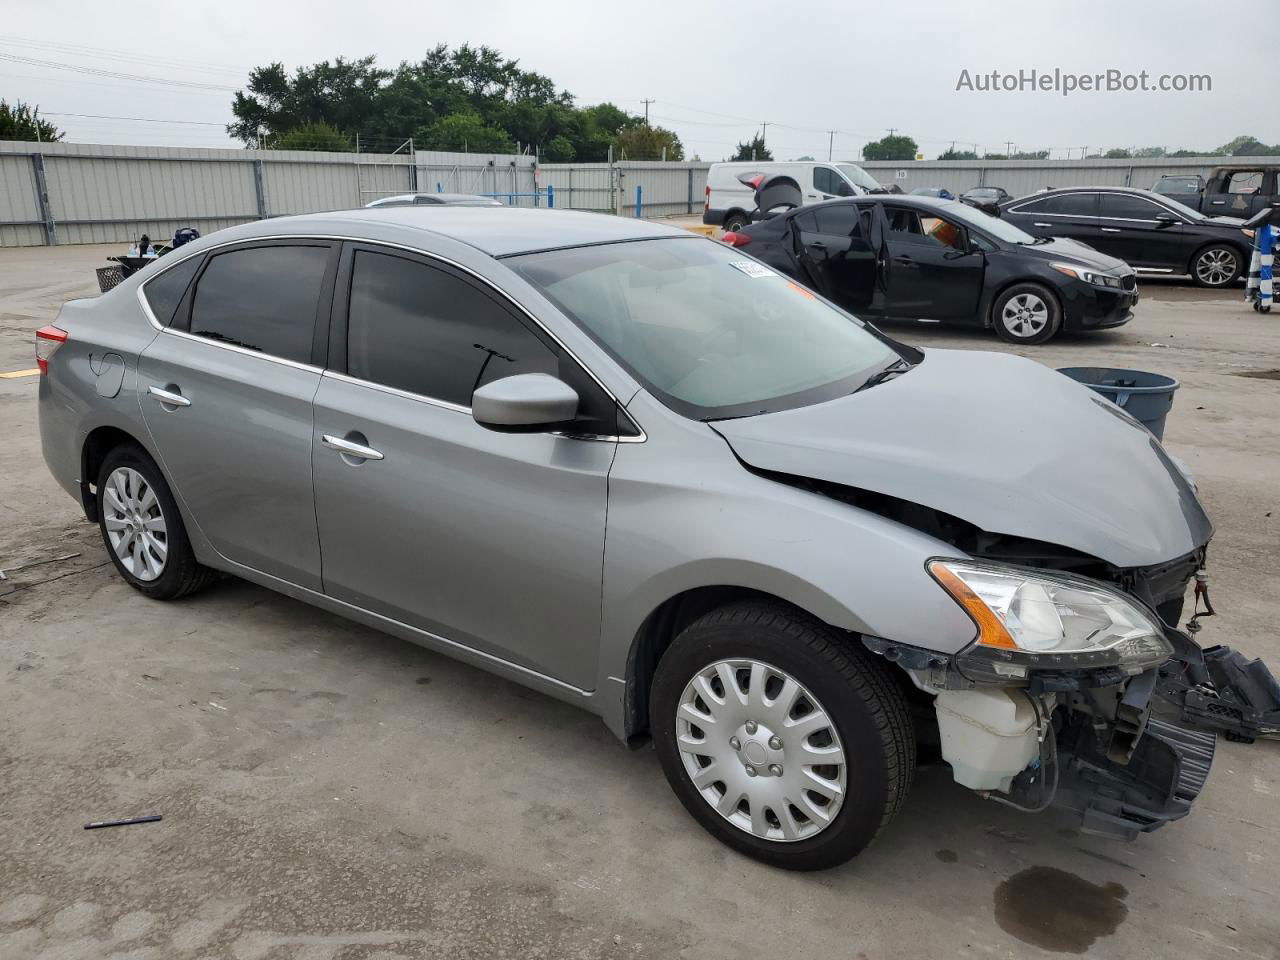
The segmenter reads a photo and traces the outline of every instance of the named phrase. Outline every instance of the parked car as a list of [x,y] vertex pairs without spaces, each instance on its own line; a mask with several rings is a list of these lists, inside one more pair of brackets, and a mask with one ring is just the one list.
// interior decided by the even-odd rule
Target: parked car
[[929,197],[947,200],[956,200],[955,194],[945,188],[939,187],[922,187],[910,190],[910,195]]
[[42,450],[55,479],[97,525],[118,575],[144,597],[171,601],[208,584],[220,570],[466,661],[599,714],[621,739],[651,736],[665,774],[690,815],[729,846],[766,862],[798,870],[829,867],[861,851],[899,810],[912,778],[919,724],[968,788],[1026,806],[1067,804],[1095,831],[1128,838],[1186,814],[1209,770],[1215,739],[1148,715],[1154,670],[1193,643],[1174,629],[1189,578],[1203,564],[1211,527],[1191,484],[1145,428],[1086,388],[1031,360],[997,353],[908,348],[734,249],[671,226],[571,211],[447,209],[325,213],[257,221],[201,238],[95,300],[72,301],[36,337]]
[[504,206],[497,198],[483,196],[441,192],[439,193],[423,193],[398,195],[379,198],[364,205],[368,208],[379,207],[424,206],[444,205],[457,206],[484,206],[489,207]]
[[1163,274],[1188,274],[1202,287],[1225,287],[1239,278],[1249,262],[1253,232],[1243,229],[1241,220],[1224,217],[1208,217],[1154,192],[1120,187],[1075,187],[1042,192],[1007,203],[1000,209],[1003,220],[1039,237],[1067,238],[1085,243],[1101,252],[1122,259],[1141,271]]
[[964,192],[959,197],[960,201],[974,207],[991,216],[999,216],[999,208],[1001,204],[1014,198],[1003,187],[976,187]]
[[961,203],[921,197],[870,196],[803,207],[724,235],[723,241],[748,252],[770,266],[817,291],[863,319],[889,318],[960,323],[993,328],[1003,339],[1024,344],[1042,344],[1062,329],[1077,331],[1113,327],[1128,322],[1138,298],[1134,271],[1124,262],[1070,241],[1044,241]]
[[1154,188],[1156,192],[1169,197],[1195,210],[1210,216],[1226,216],[1247,219],[1280,200],[1280,163],[1260,165],[1228,165],[1215,168],[1206,181],[1198,176],[1190,177],[1181,175],[1161,177]]
[[1152,188],[1154,192],[1198,211],[1205,184],[1204,178],[1198,175],[1163,175],[1157,179]]
[[708,170],[704,201],[703,224],[721,226],[728,231],[736,230],[749,223],[755,207],[754,190],[740,179],[746,175],[761,174],[768,176],[786,175],[794,180],[802,196],[802,204],[838,197],[859,195],[883,190],[878,182],[856,164],[844,163],[797,162],[725,162],[712,164]]

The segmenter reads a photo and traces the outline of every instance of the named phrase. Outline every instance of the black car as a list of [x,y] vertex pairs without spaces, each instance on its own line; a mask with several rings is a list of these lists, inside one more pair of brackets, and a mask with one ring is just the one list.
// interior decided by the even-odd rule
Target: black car
[[1138,270],[1166,274],[1188,274],[1203,287],[1225,287],[1240,277],[1249,262],[1253,236],[1242,228],[1242,219],[1206,216],[1152,191],[1118,187],[1074,187],[1047,191],[1008,202],[1001,209],[1001,218],[1038,237],[1067,238],[1083,242],[1103,253],[1123,259]]
[[1038,239],[1009,224],[960,203],[919,197],[872,195],[794,208],[725,235],[722,239],[863,318],[896,318],[993,327],[1003,339],[1022,344],[1044,343],[1060,329],[1085,330],[1117,326],[1128,321],[1137,298],[1135,273],[1127,264],[1071,241]]
[[970,188],[959,196],[960,201],[974,207],[991,216],[998,216],[1000,205],[1014,198],[1003,187],[982,187]]

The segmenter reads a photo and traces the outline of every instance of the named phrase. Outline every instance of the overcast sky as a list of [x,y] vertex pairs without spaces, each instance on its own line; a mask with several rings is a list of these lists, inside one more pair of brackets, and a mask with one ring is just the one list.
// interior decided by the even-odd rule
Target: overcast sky
[[[914,137],[928,158],[950,146],[997,151],[1010,140],[1019,150],[1152,145],[1211,149],[1242,133],[1280,143],[1280,112],[1274,108],[1280,5],[1276,0],[1234,0],[1220,18],[1207,0],[1074,0],[1070,3],[994,0],[980,4],[938,0],[765,2],[756,0],[608,3],[569,0],[450,2],[415,0],[264,2],[171,0],[105,8],[100,1],[7,4],[0,46],[0,97],[38,103],[47,114],[85,114],[203,122],[189,125],[50,116],[76,142],[226,146],[231,94],[254,66],[281,59],[289,68],[343,55],[374,54],[385,67],[416,59],[434,44],[488,44],[551,78],[584,105],[607,100],[638,114],[649,97],[651,121],[676,129],[689,154],[718,160],[768,121],[767,142],[777,157],[827,156],[828,130],[835,129],[834,158],[857,158],[862,143],[895,128]],[[1136,74],[1209,74],[1212,92],[991,93],[956,91],[962,69],[973,75],[1034,69],[1089,74],[1115,69]],[[95,76],[8,59],[14,56],[176,81],[186,86]]]

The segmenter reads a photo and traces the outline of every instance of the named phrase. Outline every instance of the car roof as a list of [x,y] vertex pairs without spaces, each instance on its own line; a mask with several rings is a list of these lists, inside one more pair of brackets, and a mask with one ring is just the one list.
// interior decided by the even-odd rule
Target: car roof
[[696,235],[677,227],[626,217],[565,210],[501,207],[497,208],[458,205],[420,205],[379,207],[275,218],[256,222],[244,232],[263,235],[277,234],[296,224],[303,227],[323,223],[326,229],[349,222],[353,234],[359,236],[363,225],[387,225],[450,238],[469,245],[495,257],[585,245],[669,237],[688,238]]

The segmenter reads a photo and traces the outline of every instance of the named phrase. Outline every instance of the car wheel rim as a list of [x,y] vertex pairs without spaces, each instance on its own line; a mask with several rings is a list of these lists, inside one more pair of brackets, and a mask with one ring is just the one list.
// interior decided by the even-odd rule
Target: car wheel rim
[[1002,314],[1002,321],[1006,329],[1017,338],[1028,338],[1034,336],[1044,330],[1049,320],[1048,306],[1043,299],[1034,294],[1025,293],[1014,296],[1005,304]]
[[677,708],[676,739],[686,774],[702,798],[723,818],[744,832],[770,841],[791,842],[813,838],[834,823],[846,794],[846,763],[843,747],[831,717],[812,693],[785,671],[751,658],[716,661],[701,670],[687,683]]
[[1228,251],[1222,250],[1210,250],[1201,255],[1197,262],[1196,270],[1197,278],[1204,283],[1211,285],[1221,285],[1230,281],[1236,273],[1236,257]]
[[153,581],[163,573],[167,560],[168,542],[166,521],[154,490],[138,471],[129,467],[118,467],[108,476],[102,495],[103,520],[110,545],[122,567],[140,581]]

